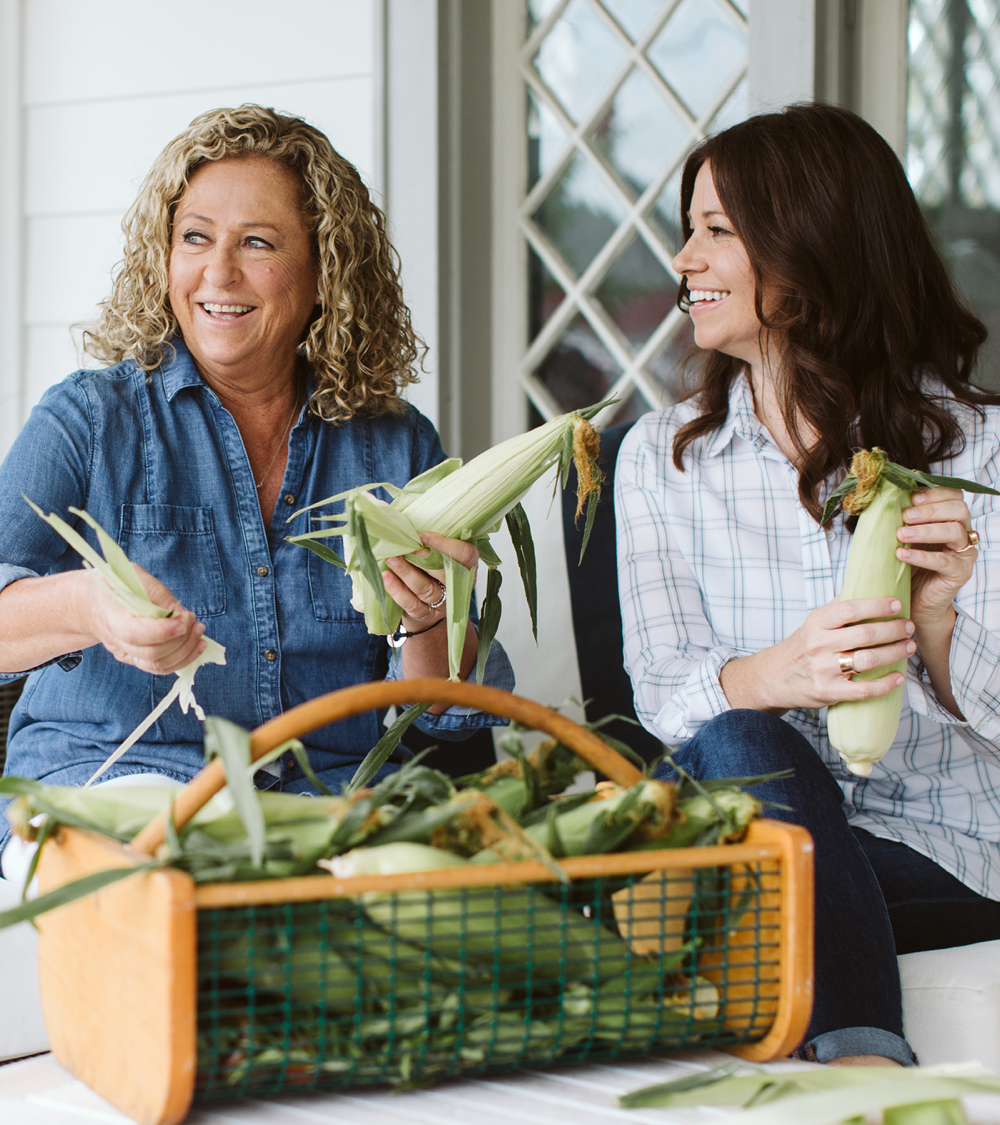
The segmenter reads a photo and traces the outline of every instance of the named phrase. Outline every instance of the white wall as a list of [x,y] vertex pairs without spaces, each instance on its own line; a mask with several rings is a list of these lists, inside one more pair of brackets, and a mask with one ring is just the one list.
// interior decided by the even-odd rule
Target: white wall
[[8,333],[0,375],[1,455],[44,389],[81,364],[68,327],[93,317],[120,254],[120,221],[155,154],[197,114],[209,108],[252,101],[301,115],[327,133],[338,149],[357,166],[382,204],[380,0],[245,0],[237,6],[178,0],[169,5],[141,0],[0,0],[0,142],[5,160],[20,153],[20,176],[0,179],[0,222],[16,235],[0,280],[0,295],[13,297],[0,310],[0,336]]

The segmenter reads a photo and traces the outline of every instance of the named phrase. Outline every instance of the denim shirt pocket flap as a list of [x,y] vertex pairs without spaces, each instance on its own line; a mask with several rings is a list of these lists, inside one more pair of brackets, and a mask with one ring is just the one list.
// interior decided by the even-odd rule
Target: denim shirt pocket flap
[[212,508],[153,504],[124,504],[122,508],[119,542],[133,563],[138,563],[165,585],[177,598],[183,607],[194,612],[200,618],[222,615],[226,612],[226,592]]

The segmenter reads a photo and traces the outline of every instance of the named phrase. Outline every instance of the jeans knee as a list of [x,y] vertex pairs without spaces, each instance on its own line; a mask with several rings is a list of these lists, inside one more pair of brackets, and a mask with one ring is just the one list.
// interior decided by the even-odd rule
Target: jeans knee
[[714,718],[673,754],[674,760],[695,775],[703,777],[742,776],[769,773],[791,768],[797,772],[817,768],[828,772],[809,742],[785,720],[767,712],[745,709],[732,709]]

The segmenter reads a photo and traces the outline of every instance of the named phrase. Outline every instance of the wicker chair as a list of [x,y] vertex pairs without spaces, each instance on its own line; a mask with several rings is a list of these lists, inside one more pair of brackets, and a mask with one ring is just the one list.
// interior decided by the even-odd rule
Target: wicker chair
[[11,713],[22,692],[25,682],[24,678],[0,686],[0,773],[2,773],[6,760],[6,749],[9,721]]

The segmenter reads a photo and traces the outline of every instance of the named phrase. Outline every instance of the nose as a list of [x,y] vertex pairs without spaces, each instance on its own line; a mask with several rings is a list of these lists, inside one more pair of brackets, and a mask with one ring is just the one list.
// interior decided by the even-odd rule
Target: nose
[[241,278],[241,272],[235,247],[231,246],[225,240],[220,240],[209,250],[203,276],[212,285],[218,288],[225,288],[238,282]]
[[700,268],[705,268],[699,262],[693,246],[694,238],[693,233],[673,259],[672,264],[673,270],[680,275],[686,275],[695,272]]

